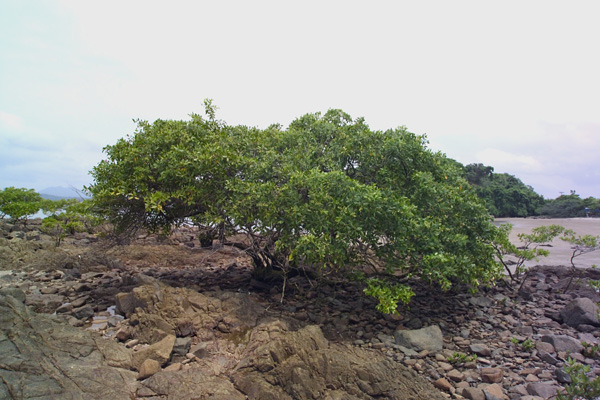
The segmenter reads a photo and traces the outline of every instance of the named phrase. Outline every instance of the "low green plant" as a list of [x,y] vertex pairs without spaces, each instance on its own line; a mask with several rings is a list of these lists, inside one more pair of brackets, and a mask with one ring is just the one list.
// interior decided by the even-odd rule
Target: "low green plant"
[[591,368],[587,365],[583,365],[570,358],[569,358],[565,367],[564,370],[570,377],[571,381],[568,385],[566,385],[563,392],[558,394],[556,398],[558,400],[569,400],[584,399],[589,400],[597,398],[600,394],[600,377],[590,378],[590,372]]
[[[531,260],[539,260],[539,257],[545,257],[549,255],[549,251],[545,249],[539,248],[541,245],[549,243],[565,231],[564,227],[557,225],[546,225],[533,228],[530,234],[521,233],[517,236],[522,243],[520,247],[510,242],[508,236],[512,228],[512,224],[508,223],[500,225],[500,230],[506,234],[499,235],[497,241],[493,243],[497,258],[504,267],[510,278],[513,282],[518,280],[520,276],[525,270],[524,263]],[[515,271],[513,275],[505,256],[516,256]]]
[[600,292],[600,280],[588,280],[588,285],[593,288],[596,292]]
[[565,230],[561,239],[571,244],[572,253],[570,259],[572,270],[572,276],[566,288],[568,291],[577,271],[574,260],[577,257],[600,249],[600,236],[586,235],[578,235],[572,230]]
[[521,341],[518,339],[513,337],[509,339],[514,345],[518,347],[522,350],[525,351],[529,351],[535,348],[535,342],[530,339],[527,339],[523,341]]
[[392,284],[386,281],[376,278],[371,278],[366,281],[367,287],[363,290],[366,295],[374,297],[380,301],[376,307],[378,311],[387,314],[398,314],[397,308],[400,301],[406,306],[414,295],[413,290],[409,287],[404,285]]
[[464,353],[454,352],[451,357],[450,355],[447,359],[450,363],[455,364],[462,364],[467,362],[474,361],[478,358],[476,354],[470,355],[468,355]]
[[63,240],[66,236],[75,234],[77,232],[82,232],[89,229],[91,224],[90,220],[91,218],[87,208],[89,203],[85,202],[81,202],[75,199],[65,199],[56,201],[48,200],[44,200],[42,208],[45,214],[50,214],[42,222],[41,230],[54,238],[56,247],[59,247]]
[[585,342],[581,342],[582,346],[584,347],[583,354],[587,357],[595,358],[600,359],[600,345],[593,345],[589,343]]

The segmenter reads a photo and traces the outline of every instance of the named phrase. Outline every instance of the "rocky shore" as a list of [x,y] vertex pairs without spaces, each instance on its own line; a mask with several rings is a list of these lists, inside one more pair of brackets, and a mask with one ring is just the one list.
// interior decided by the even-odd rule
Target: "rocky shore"
[[568,269],[538,266],[529,272],[521,288],[501,285],[472,295],[465,291],[442,293],[422,286],[410,306],[395,317],[377,313],[374,302],[362,294],[360,284],[327,282],[319,285],[302,276],[288,280],[283,301],[280,286],[271,287],[251,279],[250,261],[239,250],[228,247],[201,249],[192,235],[184,230],[161,242],[152,236],[140,236],[132,245],[107,247],[95,235],[81,234],[68,238],[63,248],[55,248],[33,223],[26,232],[5,225],[0,238],[0,324],[0,398],[31,399],[36,398],[233,399],[373,399],[550,399],[569,382],[563,368],[569,357],[589,366],[600,375],[600,364],[591,346],[599,344],[597,293],[585,282],[600,279],[600,272],[590,268],[575,279],[573,290],[565,291],[570,277]]

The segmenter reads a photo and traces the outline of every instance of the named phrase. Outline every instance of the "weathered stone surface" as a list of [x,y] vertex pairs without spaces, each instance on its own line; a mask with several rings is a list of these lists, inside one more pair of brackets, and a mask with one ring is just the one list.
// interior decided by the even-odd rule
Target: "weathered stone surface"
[[472,353],[474,353],[478,355],[479,356],[488,357],[491,355],[491,351],[489,347],[487,345],[480,343],[474,343],[469,346]]
[[139,373],[138,374],[137,379],[142,380],[140,379],[145,379],[155,374],[161,370],[161,366],[159,362],[155,360],[151,359],[146,359],[141,365],[139,369]]
[[598,319],[598,307],[591,299],[584,297],[575,299],[564,307],[561,312],[561,315],[563,322],[572,327],[577,327],[582,324],[596,326],[600,326]]
[[135,373],[126,369],[131,367],[129,351],[111,342],[92,334],[70,326],[64,322],[48,315],[36,314],[12,297],[0,295],[0,387],[0,398],[31,399],[87,399],[130,398],[130,394],[135,393]]
[[505,398],[506,398],[500,385],[496,383],[493,383],[483,388],[483,390],[486,400],[501,400]]
[[23,303],[25,303],[26,297],[24,292],[20,289],[18,288],[8,287],[6,288],[1,288],[0,291],[0,295],[11,296]]
[[433,352],[441,351],[443,346],[443,337],[440,328],[436,325],[426,327],[416,330],[395,330],[394,335],[395,341],[397,345],[403,346],[418,352],[425,350]]
[[558,386],[546,383],[537,382],[535,383],[530,383],[526,385],[528,393],[534,396],[538,396],[543,398],[548,399],[556,395],[558,388]]
[[184,400],[201,399],[224,400],[243,400],[247,399],[245,395],[238,391],[227,377],[208,376],[192,369],[173,372],[174,371],[161,371],[151,376],[142,383],[146,388],[162,398]]
[[158,362],[162,366],[169,360],[175,343],[175,335],[167,335],[161,340],[145,348],[133,353],[132,358],[132,365],[135,369],[139,369],[144,361],[148,359],[152,359]]
[[461,393],[464,398],[471,400],[485,400],[485,395],[482,389],[471,387],[467,387],[469,388],[463,388],[462,393]]
[[488,383],[498,383],[502,382],[503,377],[503,373],[501,369],[497,368],[482,368],[480,374],[482,381]]
[[449,391],[453,388],[452,384],[446,379],[444,378],[440,378],[433,382],[433,385],[437,388],[443,391]]
[[572,337],[565,335],[558,335],[551,334],[542,336],[542,341],[552,344],[556,352],[580,353],[583,351],[583,347],[580,342],[576,339]]
[[385,398],[395,400],[411,398],[420,399],[443,399],[439,391],[415,373],[396,364],[380,353],[328,342],[318,326],[308,326],[297,331],[290,331],[287,325],[279,320],[259,326],[253,330],[244,357],[237,367],[233,377],[234,384],[250,399],[265,400],[296,399],[301,400],[319,398]]
[[469,299],[470,303],[473,305],[481,307],[491,307],[493,304],[493,300],[489,298],[482,296],[478,296],[480,297],[473,297]]
[[25,303],[33,309],[33,311],[40,313],[52,313],[60,306],[65,302],[65,297],[61,295],[57,294],[47,294],[33,293],[26,296],[26,301]]

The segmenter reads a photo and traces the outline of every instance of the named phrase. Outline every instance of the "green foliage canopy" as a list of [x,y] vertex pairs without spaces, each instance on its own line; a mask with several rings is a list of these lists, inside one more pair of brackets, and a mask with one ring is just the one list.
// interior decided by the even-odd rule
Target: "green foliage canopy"
[[38,212],[42,206],[43,200],[40,195],[33,189],[7,187],[0,191],[0,218],[4,218],[9,215],[14,221],[21,221],[26,220],[27,216],[32,215]]
[[540,210],[541,215],[552,218],[564,218],[585,217],[587,216],[596,217],[600,216],[600,199],[590,197],[583,199],[573,190],[569,195],[562,195],[555,199],[548,199]]
[[[286,130],[276,124],[264,129],[228,125],[214,118],[214,106],[206,102],[208,119],[193,113],[190,121],[139,121],[136,133],[104,148],[107,155],[92,171],[94,182],[88,189],[94,196],[95,210],[110,219],[121,233],[141,228],[160,230],[191,220],[204,227],[219,227],[223,235],[244,234],[246,239],[239,243],[254,260],[257,271],[278,269],[285,273],[295,269],[311,269],[321,276],[336,273],[348,274],[353,268],[366,267],[395,283],[378,285],[383,290],[375,290],[373,280],[368,288],[381,298],[406,300],[407,287],[395,285],[399,278],[416,275],[447,290],[455,282],[464,282],[474,286],[495,279],[499,272],[492,243],[499,233],[484,206],[462,176],[462,171],[443,155],[428,149],[425,137],[408,132],[404,127],[382,131],[371,131],[362,118],[355,120],[340,110],[305,115],[292,122]],[[382,306],[382,310],[394,312],[394,307]]]
[[544,205],[544,199],[534,191],[532,187],[526,185],[519,179],[512,175],[505,173],[494,173],[494,168],[480,164],[470,164],[465,167],[465,177],[475,188],[477,195],[485,201],[487,207],[491,214],[497,217],[524,217],[537,215],[540,207]]

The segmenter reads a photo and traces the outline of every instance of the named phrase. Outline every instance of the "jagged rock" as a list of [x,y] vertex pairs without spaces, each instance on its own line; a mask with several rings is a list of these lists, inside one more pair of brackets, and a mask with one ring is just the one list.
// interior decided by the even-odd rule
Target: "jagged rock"
[[[186,336],[194,332],[202,340],[212,339],[214,335],[213,329],[218,326],[221,331],[231,333],[245,331],[255,326],[258,320],[264,312],[264,307],[253,301],[246,295],[224,291],[201,293],[186,289],[169,287],[147,276],[139,275],[138,279],[146,283],[135,288],[129,294],[117,294],[117,309],[120,309],[133,320],[152,319],[152,323],[148,321],[149,326],[153,324],[159,329],[174,335],[179,332],[179,336]],[[146,326],[140,325],[133,336],[147,342],[149,338],[137,336],[149,330]],[[153,316],[140,317],[144,314]],[[137,311],[131,312],[132,307]]]
[[551,334],[542,336],[541,341],[549,343],[553,345],[556,352],[581,353],[583,349],[583,347],[580,342],[576,339],[566,335],[556,335]]
[[501,369],[497,368],[482,368],[480,374],[482,381],[488,383],[498,383],[502,382],[503,377],[503,373]]
[[536,382],[527,384],[527,389],[528,393],[534,396],[538,396],[547,399],[554,397],[557,393],[558,389],[558,386],[546,383]]
[[473,297],[469,299],[469,302],[473,305],[486,308],[492,306],[493,304],[493,300],[487,297],[483,296],[478,296],[480,297]]
[[49,294],[33,293],[26,296],[26,301],[25,303],[33,309],[33,311],[40,313],[52,313],[65,302],[65,297],[61,295],[57,294]]
[[73,309],[72,312],[73,316],[78,319],[82,320],[86,320],[94,315],[94,310],[92,306],[90,305],[84,305],[84,306]]
[[467,387],[469,388],[463,388],[461,395],[467,399],[472,400],[485,400],[485,395],[482,389],[471,387]]
[[18,288],[8,287],[6,288],[1,288],[0,291],[0,295],[11,296],[22,303],[25,303],[26,297],[24,292],[20,289]]
[[192,369],[177,371],[161,371],[151,376],[143,382],[144,387],[150,390],[155,394],[163,398],[183,400],[200,399],[225,400],[247,400],[246,396],[236,389],[232,383],[227,377],[213,376],[206,375]]
[[11,296],[0,295],[0,393],[0,398],[29,399],[53,398],[70,399],[88,399],[129,398],[135,391],[135,373],[126,369],[131,368],[130,353],[113,342],[104,340],[96,335],[70,326],[64,322],[49,315],[35,313]]
[[176,338],[173,349],[173,354],[184,356],[190,351],[191,343],[192,343],[192,339],[188,337],[184,337],[186,338]]
[[397,330],[394,332],[394,336],[396,344],[419,352],[425,350],[433,352],[441,351],[443,346],[443,337],[440,329],[437,325],[433,325],[417,330]]
[[395,400],[411,398],[418,399],[443,399],[439,391],[412,371],[398,366],[383,355],[351,346],[329,343],[318,326],[308,326],[297,331],[291,331],[285,322],[275,321],[261,325],[253,330],[243,358],[233,375],[233,382],[249,399],[274,400],[286,399],[343,398],[355,399],[379,397]]
[[493,383],[483,388],[484,395],[486,400],[502,400],[506,398],[500,385],[496,383]]
[[564,323],[568,325],[576,328],[580,325],[585,324],[585,325],[600,326],[598,319],[598,307],[591,299],[584,297],[575,299],[564,307],[560,314]]
[[139,369],[145,360],[150,359],[156,360],[162,367],[170,358],[175,342],[175,335],[166,335],[163,339],[145,348],[133,353],[132,358],[132,365],[135,369]]
[[474,343],[476,344],[471,344],[469,347],[472,353],[474,353],[478,355],[479,356],[487,357],[491,355],[491,351],[487,345],[480,343]]

